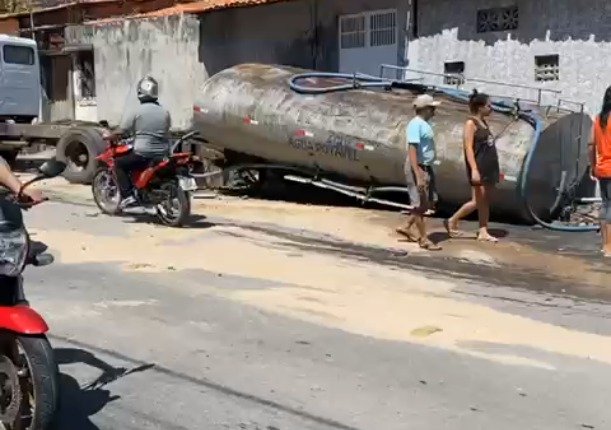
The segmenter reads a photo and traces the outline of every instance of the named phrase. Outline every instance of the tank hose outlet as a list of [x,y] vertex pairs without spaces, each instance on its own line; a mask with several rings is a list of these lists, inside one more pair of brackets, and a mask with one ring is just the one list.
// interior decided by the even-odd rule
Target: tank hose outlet
[[[527,182],[534,153],[536,152],[543,128],[543,122],[539,116],[528,110],[522,110],[517,103],[510,104],[500,101],[496,101],[491,104],[494,111],[516,117],[529,123],[534,129],[532,141],[524,162],[522,172],[519,178],[518,189],[519,195],[529,216],[539,225],[549,230],[572,232],[583,232],[598,231],[599,225],[571,225],[556,223],[550,223],[543,220],[536,214],[528,202],[527,193]],[[288,86],[297,93],[314,95],[365,88],[388,88],[400,82],[368,75],[325,72],[309,72],[295,75],[288,79]],[[315,87],[299,84],[297,81],[318,78],[344,79],[352,82],[344,84],[332,85],[326,87]],[[469,102],[469,94],[462,90],[438,87],[436,90],[450,97],[465,102]],[[558,206],[567,188],[565,177],[558,186],[558,195],[554,206]]]

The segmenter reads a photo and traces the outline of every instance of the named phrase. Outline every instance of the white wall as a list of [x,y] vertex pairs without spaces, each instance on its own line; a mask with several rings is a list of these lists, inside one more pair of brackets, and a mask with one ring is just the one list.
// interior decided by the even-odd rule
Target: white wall
[[[417,29],[419,36],[408,45],[407,52],[409,67],[442,73],[444,62],[465,61],[465,76],[561,90],[561,98],[586,102],[587,112],[595,112],[599,109],[603,93],[611,81],[611,22],[609,13],[611,4],[608,0],[448,0],[418,0]],[[519,26],[517,30],[489,33],[477,33],[476,28],[477,9],[515,5],[519,6]],[[534,82],[534,55],[560,54],[560,80],[546,83]],[[536,98],[536,91],[503,88],[499,86],[481,85],[485,90],[495,94],[519,97]],[[554,101],[553,97],[548,96],[547,102]]]
[[199,22],[196,17],[189,15],[175,15],[161,18],[124,20],[96,25],[80,26],[67,29],[66,35],[68,43],[81,44],[88,43],[93,45],[95,60],[97,120],[107,119],[111,124],[118,124],[127,110],[132,109],[137,105],[136,84],[146,73],[151,75],[160,83],[160,101],[172,114],[174,129],[185,129],[191,125],[193,98],[196,91],[209,75],[199,60]]

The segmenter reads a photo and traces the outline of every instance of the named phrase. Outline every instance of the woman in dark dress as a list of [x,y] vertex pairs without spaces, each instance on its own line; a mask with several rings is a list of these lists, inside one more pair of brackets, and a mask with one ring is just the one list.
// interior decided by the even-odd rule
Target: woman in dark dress
[[472,199],[466,203],[450,218],[444,222],[449,237],[456,237],[462,235],[458,228],[458,222],[477,209],[478,211],[479,225],[478,240],[493,242],[498,242],[497,238],[491,235],[488,230],[490,197],[500,177],[500,170],[495,140],[487,124],[486,119],[492,111],[490,97],[474,90],[469,101],[471,115],[464,124],[463,141],[467,174],[472,190]]

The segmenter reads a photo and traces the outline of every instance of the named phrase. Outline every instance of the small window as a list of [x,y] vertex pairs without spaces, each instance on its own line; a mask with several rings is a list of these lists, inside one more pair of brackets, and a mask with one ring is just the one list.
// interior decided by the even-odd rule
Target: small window
[[359,16],[348,16],[340,18],[340,45],[341,49],[361,48],[365,46],[365,37],[366,33],[365,22],[365,18],[364,14]]
[[517,30],[519,23],[519,11],[517,6],[512,6],[510,7],[498,8],[478,10],[476,24],[478,33]]
[[4,45],[2,50],[3,54],[3,59],[4,63],[8,64],[29,65],[33,65],[35,61],[34,60],[34,51],[31,47],[14,45]]
[[80,85],[80,94],[82,98],[94,98],[96,95],[95,80],[94,57],[93,50],[79,51],[76,56],[76,66],[80,72],[79,87]]
[[535,81],[541,82],[552,81],[559,81],[559,55],[555,54],[556,55],[551,55],[535,56]]
[[370,29],[370,46],[381,46],[394,45],[396,42],[396,13],[394,12],[389,12],[377,13],[370,15],[369,19]]
[[464,80],[465,62],[444,62],[444,84],[451,85],[455,86],[464,84]]

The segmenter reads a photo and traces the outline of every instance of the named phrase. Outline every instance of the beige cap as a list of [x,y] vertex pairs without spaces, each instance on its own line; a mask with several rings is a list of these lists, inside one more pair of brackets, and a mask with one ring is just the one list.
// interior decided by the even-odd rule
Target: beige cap
[[414,108],[418,109],[428,107],[435,107],[439,106],[441,102],[437,101],[434,100],[433,97],[427,94],[422,94],[422,95],[417,96],[413,103]]

